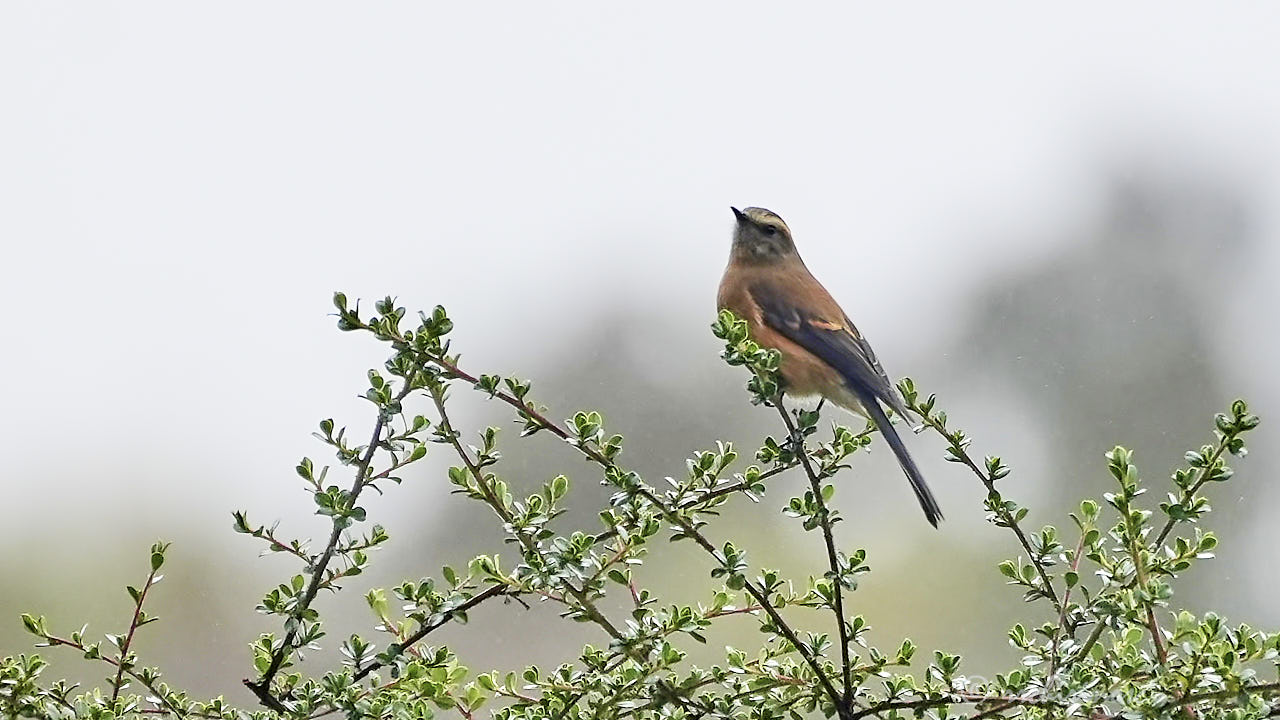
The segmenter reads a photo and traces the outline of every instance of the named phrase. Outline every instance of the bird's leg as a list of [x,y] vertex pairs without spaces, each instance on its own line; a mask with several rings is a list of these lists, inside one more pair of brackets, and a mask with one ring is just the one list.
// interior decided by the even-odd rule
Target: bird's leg
[[[795,454],[799,455],[803,449],[804,436],[798,423],[790,431],[788,439],[788,449]],[[785,414],[788,412],[783,403],[783,396],[779,395],[777,399],[777,407]]]
[[814,411],[820,413],[825,403],[826,399],[825,397],[821,397],[819,402]]

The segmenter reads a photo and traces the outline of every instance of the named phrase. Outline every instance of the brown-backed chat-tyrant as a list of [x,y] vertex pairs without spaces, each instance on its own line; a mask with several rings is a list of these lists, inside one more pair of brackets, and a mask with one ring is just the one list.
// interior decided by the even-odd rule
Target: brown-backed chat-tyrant
[[893,451],[930,523],[936,527],[942,518],[941,510],[898,433],[881,406],[881,402],[905,419],[906,409],[868,343],[833,298],[806,267],[796,249],[789,228],[778,215],[766,209],[753,207],[742,210],[732,208],[736,221],[730,259],[720,285],[717,300],[719,308],[729,310],[747,322],[752,339],[764,347],[776,349],[782,354],[779,370],[785,394],[795,397],[818,396],[873,421]]

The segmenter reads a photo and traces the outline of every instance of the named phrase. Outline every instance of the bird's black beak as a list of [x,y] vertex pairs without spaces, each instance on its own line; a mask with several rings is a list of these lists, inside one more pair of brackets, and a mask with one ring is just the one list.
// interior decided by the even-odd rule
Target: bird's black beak
[[734,214],[737,222],[741,223],[745,222],[747,218],[746,218],[745,214],[735,207],[730,206],[730,209]]

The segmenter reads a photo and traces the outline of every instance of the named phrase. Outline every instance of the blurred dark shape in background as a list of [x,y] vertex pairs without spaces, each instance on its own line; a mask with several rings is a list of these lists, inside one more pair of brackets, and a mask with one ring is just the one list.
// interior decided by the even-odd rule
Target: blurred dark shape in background
[[[1223,379],[1240,360],[1229,350],[1235,343],[1222,332],[1223,319],[1241,291],[1238,280],[1260,255],[1253,200],[1236,179],[1205,165],[1173,173],[1159,164],[1139,162],[1110,174],[1100,217],[1047,232],[1064,237],[1045,243],[1059,251],[1011,276],[990,278],[975,303],[973,319],[953,351],[958,371],[970,375],[979,385],[1006,384],[1002,392],[1039,433],[1046,457],[1038,478],[1040,507],[1054,509],[1053,518],[1037,512],[1031,517],[1069,527],[1059,519],[1083,497],[1100,497],[1114,482],[1103,470],[1102,455],[1118,443],[1134,450],[1149,486],[1148,502],[1153,511],[1172,486],[1167,479],[1186,451],[1211,440],[1209,420],[1239,394],[1258,393],[1262,388],[1225,386]],[[1273,452],[1262,452],[1241,464],[1249,481],[1231,486],[1232,497],[1216,497],[1210,527],[1223,541],[1223,558],[1192,573],[1177,599],[1179,606],[1241,613],[1256,622],[1280,620],[1279,614],[1237,591],[1222,579],[1242,575],[1249,555],[1245,530],[1260,518],[1267,489],[1262,481],[1279,469]],[[1099,459],[1095,465],[1081,468],[1079,457]]]
[[1052,243],[1061,251],[1013,277],[991,279],[976,302],[975,319],[953,354],[974,375],[999,377],[1053,435],[1047,439],[1052,455],[1047,485],[1056,506],[1078,497],[1081,492],[1099,493],[1107,480],[1100,474],[1088,482],[1068,460],[1081,454],[1097,458],[1117,443],[1132,446],[1149,469],[1173,468],[1191,440],[1205,436],[1205,420],[1231,400],[1215,362],[1215,325],[1224,308],[1224,294],[1231,291],[1231,277],[1248,258],[1254,245],[1250,207],[1234,188],[1201,175],[1173,177],[1145,169],[1114,175],[1102,217],[1076,228],[1058,229],[1068,241]]

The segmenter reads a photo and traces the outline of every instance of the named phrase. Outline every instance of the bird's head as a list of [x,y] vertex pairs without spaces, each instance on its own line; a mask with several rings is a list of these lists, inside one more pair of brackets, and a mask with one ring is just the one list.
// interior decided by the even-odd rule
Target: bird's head
[[767,209],[755,207],[749,207],[743,210],[731,207],[736,219],[736,226],[734,231],[732,253],[735,259],[746,262],[759,263],[773,262],[798,256],[796,251],[789,228],[778,215]]

